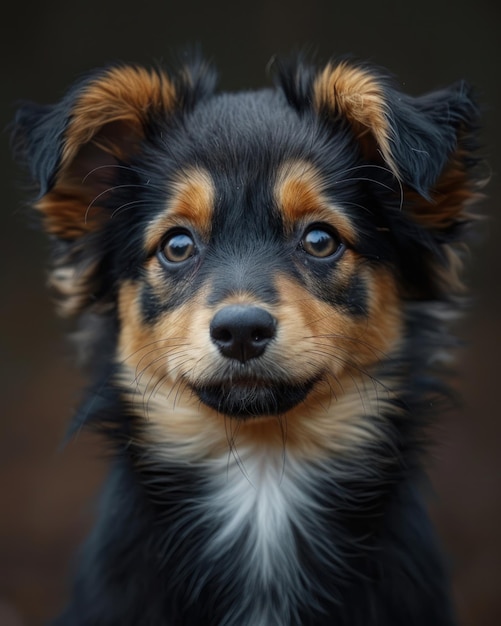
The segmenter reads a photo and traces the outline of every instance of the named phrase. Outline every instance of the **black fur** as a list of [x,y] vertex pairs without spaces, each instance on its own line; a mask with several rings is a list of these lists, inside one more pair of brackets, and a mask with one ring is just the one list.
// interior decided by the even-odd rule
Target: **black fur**
[[[462,215],[443,228],[427,228],[411,217],[415,197],[429,199],[452,155],[458,151],[469,180],[474,162],[466,143],[479,115],[468,87],[462,84],[417,99],[401,94],[385,76],[370,69],[385,94],[393,157],[399,168],[400,182],[380,158],[365,156],[349,121],[327,107],[314,110],[312,92],[317,69],[303,62],[277,64],[276,88],[240,94],[214,94],[215,74],[198,60],[171,77],[177,93],[176,107],[162,114],[150,113],[139,148],[125,161],[114,160],[110,188],[98,204],[107,217],[96,231],[77,237],[55,237],[54,265],[89,272],[87,291],[77,313],[90,328],[90,369],[95,379],[72,426],[98,428],[109,442],[114,460],[102,498],[98,523],[83,550],[70,603],[54,624],[58,626],[241,626],[452,626],[456,623],[450,603],[448,578],[419,492],[422,481],[419,456],[431,398],[442,395],[431,358],[450,341],[439,313],[455,294],[439,278],[451,263],[444,247],[459,239],[466,217]],[[116,353],[121,326],[116,298],[124,281],[144,282],[145,265],[153,255],[144,251],[143,234],[151,220],[165,209],[176,173],[196,165],[212,173],[217,199],[208,240],[196,239],[199,255],[165,273],[165,299],[146,280],[140,289],[142,322],[151,326],[209,286],[205,304],[210,308],[243,291],[264,306],[278,306],[280,299],[274,278],[282,274],[310,292],[313,297],[360,320],[368,319],[371,285],[355,274],[346,284],[338,278],[337,259],[312,259],[301,250],[302,225],[288,237],[269,186],[281,164],[290,158],[308,161],[322,173],[327,197],[347,211],[358,236],[352,248],[363,267],[387,268],[398,283],[404,322],[404,346],[366,373],[369,382],[396,378],[393,399],[381,400],[380,413],[361,416],[363,424],[378,424],[380,437],[360,445],[356,453],[302,461],[300,485],[310,504],[310,516],[294,518],[292,543],[297,565],[267,581],[242,575],[249,548],[245,539],[251,528],[235,533],[209,559],[206,549],[219,531],[221,518],[209,514],[215,467],[205,459],[182,460],[174,444],[164,449],[161,461],[146,438],[147,421],[120,391]],[[57,185],[63,149],[76,100],[104,71],[84,77],[57,106],[25,105],[16,118],[14,136],[16,151],[25,161],[42,197]],[[263,410],[236,387],[230,400],[221,405],[229,420],[283,412],[305,400],[323,376],[294,385],[276,368],[270,368]],[[202,385],[193,391],[210,407],[218,393],[229,396],[228,390]],[[253,385],[265,375],[255,363],[247,368]],[[238,368],[227,367],[229,388]],[[256,615],[267,615],[270,623],[256,624]],[[283,452],[287,468],[286,426]]]

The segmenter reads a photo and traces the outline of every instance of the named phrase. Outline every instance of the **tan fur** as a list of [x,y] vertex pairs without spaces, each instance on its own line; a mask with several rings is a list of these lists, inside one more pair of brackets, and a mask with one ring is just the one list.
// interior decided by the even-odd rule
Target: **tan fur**
[[376,141],[379,149],[386,163],[395,175],[400,178],[399,171],[391,151],[392,132],[388,121],[387,108],[382,89],[377,80],[371,73],[360,68],[351,66],[347,63],[342,62],[337,65],[330,63],[321,71],[314,82],[313,91],[313,101],[317,110],[328,110],[332,115],[343,117],[349,122],[359,139],[364,142],[368,132]]
[[394,399],[394,380],[379,378],[375,379],[359,372],[343,375],[338,379],[321,382],[304,403],[299,405],[285,415],[265,417],[243,421],[226,417],[203,405],[191,391],[168,378],[159,387],[149,389],[142,383],[136,384],[134,370],[125,366],[122,371],[121,380],[125,395],[145,414],[144,438],[158,454],[179,455],[188,460],[216,458],[225,453],[238,456],[239,449],[280,448],[285,455],[319,461],[331,455],[349,455],[380,439],[384,425],[378,417],[384,404],[388,414],[399,412],[399,408],[388,403]]
[[473,216],[468,214],[468,206],[474,203],[479,197],[478,190],[472,183],[469,175],[464,164],[464,158],[460,153],[453,156],[431,192],[431,199],[427,200],[415,192],[406,190],[406,199],[408,208],[414,220],[426,228],[432,230],[440,230],[448,228],[461,219],[469,219]]
[[209,237],[214,206],[215,190],[213,180],[208,172],[199,168],[181,172],[171,186],[171,195],[165,212],[154,219],[147,228],[145,238],[145,248],[150,252],[155,250],[162,238],[169,229],[175,226],[185,226],[195,228],[199,235],[205,240]]
[[[112,182],[108,184],[106,175],[98,178],[97,183],[92,168],[93,162],[99,171],[102,164],[110,181],[109,173],[117,158],[126,158],[137,146],[144,133],[143,129],[151,112],[164,113],[175,107],[175,94],[173,85],[164,74],[134,67],[116,67],[106,72],[86,87],[75,103],[66,133],[61,159],[53,188],[36,203],[35,207],[43,216],[45,229],[52,235],[66,241],[76,241],[99,228],[106,216],[100,204]],[[73,258],[59,260],[49,279],[50,284],[60,296],[59,309],[63,316],[77,315],[88,304],[90,296],[90,282],[96,267],[76,265]]]
[[[156,72],[140,67],[127,66],[110,69],[100,78],[89,85],[74,106],[72,120],[67,130],[61,165],[63,169],[74,159],[81,146],[89,143],[103,126],[117,122],[125,122],[132,136],[143,137],[143,125],[151,113],[164,113],[172,110],[175,106],[176,96],[173,84],[163,72]],[[118,146],[103,145],[104,150],[115,152]]]
[[110,185],[102,184],[96,190],[95,174],[87,163],[95,163],[98,171],[101,165],[113,165],[115,159],[127,159],[137,146],[144,134],[144,127],[150,114],[154,112],[160,113],[172,110],[175,105],[175,94],[173,85],[164,74],[134,67],[118,67],[110,70],[86,87],[74,105],[71,114],[71,120],[66,131],[62,154],[54,187],[37,203],[36,208],[43,213],[47,232],[66,240],[73,240],[96,229],[103,217],[100,207],[100,194]]
[[89,281],[96,270],[96,264],[90,264],[85,267],[80,267],[68,262],[67,264],[61,265],[56,265],[50,274],[49,279],[49,287],[55,290],[58,296],[57,307],[58,313],[63,317],[71,317],[81,312],[89,302]]
[[312,164],[302,161],[290,161],[281,166],[276,179],[274,194],[278,206],[283,216],[286,231],[292,232],[294,227],[300,220],[319,221],[331,224],[337,231],[343,240],[354,245],[356,241],[356,235],[355,230],[349,220],[340,208],[331,206],[325,195],[325,186],[319,173]]
[[35,208],[43,214],[44,226],[48,233],[65,240],[74,240],[94,230],[97,222],[97,212],[88,210],[91,199],[82,188],[74,185],[61,184],[50,191],[35,204]]
[[[141,321],[138,287],[131,283],[122,286],[119,307],[122,330],[118,358],[121,368],[120,383],[128,399],[138,407],[138,413],[145,414],[145,437],[158,446],[172,444],[183,454],[197,458],[210,457],[236,446],[256,445],[261,441],[269,445],[284,446],[284,450],[300,456],[317,457],[333,451],[340,453],[360,446],[376,437],[380,424],[371,422],[369,417],[378,414],[378,403],[391,397],[392,381],[374,381],[370,372],[382,356],[398,349],[401,330],[400,312],[395,285],[390,275],[365,269],[371,289],[368,318],[358,319],[317,300],[288,277],[279,277],[276,285],[280,294],[280,304],[267,309],[278,319],[278,335],[265,354],[264,361],[281,367],[291,379],[300,382],[322,373],[326,375],[304,402],[280,418],[272,416],[242,422],[221,415],[202,404],[189,388],[188,383],[206,383],[215,370],[224,366],[224,360],[210,340],[209,325],[216,310],[205,306],[206,295],[203,289],[188,303],[167,314],[152,327]],[[231,297],[231,302],[257,304],[246,293]],[[230,304],[229,299],[217,307]]]
[[[427,199],[412,190],[406,189],[405,196],[405,208],[414,220],[428,230],[439,232],[462,222],[468,222],[478,219],[477,215],[470,210],[482,197],[481,190],[484,183],[472,181],[471,176],[464,163],[465,157],[459,150],[451,159],[431,191],[431,198]],[[465,293],[466,289],[463,282],[463,258],[467,250],[465,245],[451,244],[443,244],[442,249],[447,262],[434,268],[444,292],[459,294]]]

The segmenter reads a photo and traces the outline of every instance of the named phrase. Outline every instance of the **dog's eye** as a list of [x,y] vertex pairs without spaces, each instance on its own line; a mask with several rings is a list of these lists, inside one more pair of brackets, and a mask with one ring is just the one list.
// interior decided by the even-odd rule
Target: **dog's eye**
[[187,232],[181,231],[176,231],[166,237],[162,243],[160,249],[161,255],[168,261],[172,263],[180,263],[186,261],[195,254],[196,248],[193,237]]
[[343,245],[335,235],[329,230],[323,227],[315,226],[307,230],[303,236],[300,243],[301,248],[308,254],[317,258],[325,258],[330,257],[342,251]]

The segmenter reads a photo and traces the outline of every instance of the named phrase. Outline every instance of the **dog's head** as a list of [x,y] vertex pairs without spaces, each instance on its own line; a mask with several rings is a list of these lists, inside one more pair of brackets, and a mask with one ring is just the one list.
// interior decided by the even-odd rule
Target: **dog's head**
[[[14,139],[41,191],[35,205],[55,245],[51,280],[64,315],[86,317],[88,326],[105,319],[113,341],[105,344],[100,358],[114,362],[113,381],[135,414],[147,418],[153,438],[184,442],[199,451],[222,444],[229,421],[249,437],[271,437],[267,423],[286,424],[289,445],[331,447],[365,437],[384,386],[391,387],[402,372],[380,373],[391,364],[412,365],[401,354],[411,332],[410,311],[429,311],[459,290],[457,245],[474,193],[469,136],[478,114],[464,83],[416,99],[400,93],[386,76],[369,68],[344,61],[318,68],[297,63],[278,67],[275,89],[231,94],[214,93],[214,74],[202,63],[191,63],[172,73],[119,64],[84,78],[56,106],[25,106],[18,114]],[[83,342],[103,343],[103,336],[83,335]]]

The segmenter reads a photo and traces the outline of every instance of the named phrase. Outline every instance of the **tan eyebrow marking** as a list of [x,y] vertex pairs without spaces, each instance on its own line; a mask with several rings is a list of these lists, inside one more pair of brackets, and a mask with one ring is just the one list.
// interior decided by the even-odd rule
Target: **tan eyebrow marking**
[[193,226],[203,238],[209,238],[214,209],[215,193],[214,183],[208,172],[199,168],[193,168],[181,172],[172,185],[172,195],[167,203],[166,210],[154,219],[147,228],[145,238],[145,245],[148,251],[154,250],[167,230],[177,225]]
[[275,199],[283,217],[286,230],[291,232],[297,222],[309,218],[329,223],[336,228],[342,238],[351,243],[355,243],[357,239],[355,229],[341,208],[334,206],[325,196],[324,185],[321,175],[312,164],[304,161],[291,161],[283,164],[277,175],[274,192]]

